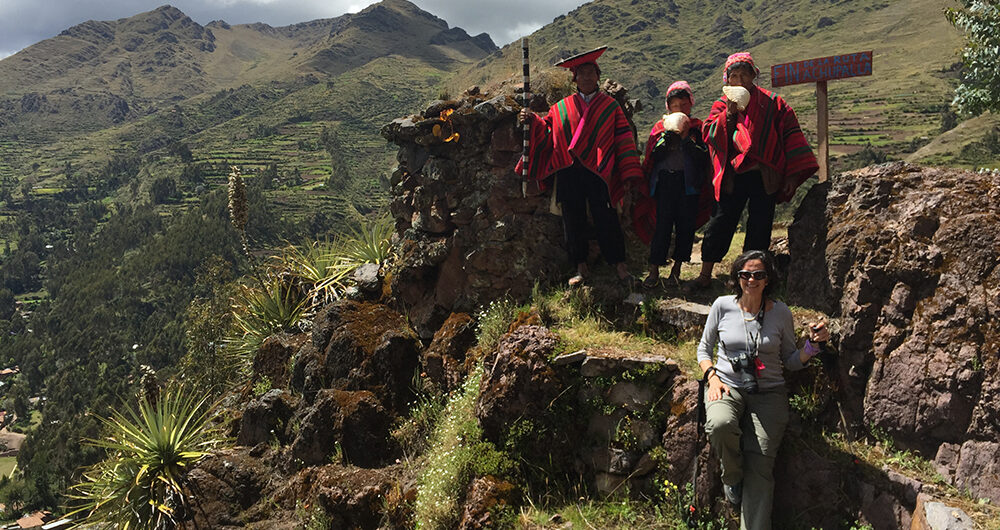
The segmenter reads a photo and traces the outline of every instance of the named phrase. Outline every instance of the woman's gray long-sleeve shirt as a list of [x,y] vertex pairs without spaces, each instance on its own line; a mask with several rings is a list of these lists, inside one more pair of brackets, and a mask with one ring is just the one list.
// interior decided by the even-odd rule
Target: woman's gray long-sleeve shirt
[[[793,317],[788,307],[782,302],[774,301],[772,309],[765,311],[762,323],[756,319],[744,320],[751,317],[739,308],[734,295],[726,295],[716,299],[710,310],[698,349],[697,361],[712,360],[721,379],[728,386],[740,387],[743,383],[742,375],[735,370],[727,357],[737,357],[739,353],[748,351],[748,337],[757,338],[758,346],[758,355],[764,367],[756,378],[759,390],[775,389],[784,385],[782,367],[795,371],[804,368],[795,340]],[[722,353],[721,343],[725,345],[726,354]],[[716,345],[721,346],[716,356]]]

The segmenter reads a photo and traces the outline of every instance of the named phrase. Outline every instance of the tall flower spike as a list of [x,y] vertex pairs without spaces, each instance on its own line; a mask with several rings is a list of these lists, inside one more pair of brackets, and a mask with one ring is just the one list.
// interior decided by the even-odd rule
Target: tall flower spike
[[248,209],[246,188],[238,166],[231,166],[231,170],[228,181],[228,203],[232,223],[240,232],[244,231],[248,222],[248,218],[249,214]]

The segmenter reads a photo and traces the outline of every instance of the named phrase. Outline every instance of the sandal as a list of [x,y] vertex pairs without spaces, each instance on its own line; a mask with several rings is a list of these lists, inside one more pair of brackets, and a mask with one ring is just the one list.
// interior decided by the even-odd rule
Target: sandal
[[647,289],[647,290],[655,288],[655,287],[660,280],[660,276],[656,275],[657,276],[649,275],[643,280],[642,284],[643,288]]

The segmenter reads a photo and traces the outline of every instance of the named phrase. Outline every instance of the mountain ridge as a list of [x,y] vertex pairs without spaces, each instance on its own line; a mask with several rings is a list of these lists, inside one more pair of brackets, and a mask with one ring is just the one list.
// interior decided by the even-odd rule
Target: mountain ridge
[[[218,20],[202,26],[171,5],[113,21],[88,21],[68,28],[55,37],[37,43],[0,61],[0,104],[9,115],[0,127],[20,122],[29,130],[44,131],[45,116],[24,117],[27,112],[76,113],[93,130],[140,117],[164,101],[176,102],[220,89],[278,81],[311,74],[339,74],[391,53],[400,53],[439,69],[450,69],[458,62],[477,61],[497,48],[485,33],[473,38],[460,28],[450,28],[446,22],[405,0],[384,0],[353,14],[277,27],[260,23],[233,25]],[[119,103],[119,111],[107,116],[81,110],[88,97],[115,101],[123,99],[127,110]],[[26,97],[38,103],[18,106],[10,101]],[[66,120],[56,120],[52,130],[62,130]]]

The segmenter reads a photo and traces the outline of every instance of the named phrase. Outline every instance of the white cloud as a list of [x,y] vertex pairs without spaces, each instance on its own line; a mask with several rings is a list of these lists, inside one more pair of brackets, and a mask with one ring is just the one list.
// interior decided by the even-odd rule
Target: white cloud
[[588,0],[550,0],[543,2],[536,0],[510,0],[472,1],[438,0],[412,0],[415,4],[445,20],[452,26],[458,26],[473,35],[483,32],[489,33],[492,39],[501,46],[527,35],[552,21],[555,17],[568,12],[585,3]]
[[509,29],[503,30],[503,33],[494,36],[494,40],[500,45],[508,43],[529,35],[544,26],[544,24],[540,22],[526,22],[524,23],[520,23]]
[[[169,2],[201,24],[220,19],[233,24],[263,22],[273,26],[280,26],[356,12],[371,4],[373,0],[0,0],[0,50],[18,50],[58,34],[63,30],[88,20],[116,20],[154,9]],[[500,46],[530,33],[553,19],[583,4],[586,0],[472,0],[411,0],[421,8],[448,22],[451,27],[461,27],[474,36],[485,31]]]

